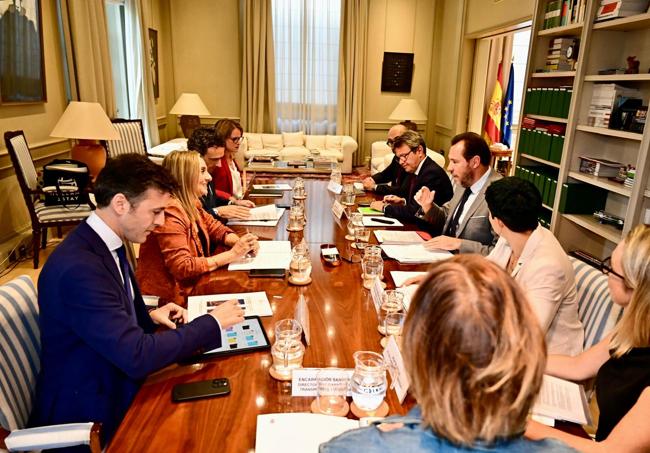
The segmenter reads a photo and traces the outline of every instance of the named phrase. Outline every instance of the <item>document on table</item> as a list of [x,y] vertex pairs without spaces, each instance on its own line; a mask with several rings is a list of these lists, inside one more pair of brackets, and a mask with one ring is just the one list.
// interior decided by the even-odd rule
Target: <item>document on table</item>
[[401,263],[408,264],[417,264],[430,263],[450,258],[453,256],[449,251],[439,250],[432,251],[425,249],[423,245],[419,244],[411,244],[409,245],[380,245],[385,254],[389,257],[397,260]]
[[376,236],[378,243],[389,244],[414,244],[423,243],[424,239],[415,231],[407,231],[385,230],[374,230],[374,235]]
[[224,294],[219,294],[196,296],[192,296],[188,297],[188,317],[190,322],[198,317],[208,313],[212,309],[227,300],[237,299],[244,310],[244,316],[257,316],[264,317],[273,315],[273,313],[266,292],[259,292]]
[[257,190],[273,190],[288,191],[292,190],[292,187],[288,184],[284,183],[282,184],[254,184],[252,187]]
[[257,416],[256,440],[255,453],[275,453],[280,451],[284,453],[317,453],[319,445],[346,431],[363,426],[361,421],[321,414],[303,413],[275,413],[271,414],[261,414]]
[[[393,280],[396,287],[400,287],[403,286],[405,281],[410,278],[415,277],[422,275],[426,275],[428,272],[412,271],[391,271],[390,274]],[[417,285],[412,285],[415,286]]]
[[580,424],[591,424],[591,416],[585,393],[583,387],[578,384],[548,375],[544,375],[542,385],[536,402],[532,409],[532,414]]
[[259,241],[259,250],[256,256],[251,258],[243,258],[237,261],[230,263],[228,269],[232,271],[237,270],[266,269],[283,269],[288,270],[290,261],[291,251],[291,243],[288,241]]
[[261,226],[276,227],[286,208],[280,208],[273,204],[269,204],[250,209],[250,218],[241,220],[233,219],[228,221],[228,225],[249,226]]
[[367,227],[383,227],[400,226],[404,226],[399,220],[391,218],[383,217],[377,217],[363,216],[362,221],[363,225]]

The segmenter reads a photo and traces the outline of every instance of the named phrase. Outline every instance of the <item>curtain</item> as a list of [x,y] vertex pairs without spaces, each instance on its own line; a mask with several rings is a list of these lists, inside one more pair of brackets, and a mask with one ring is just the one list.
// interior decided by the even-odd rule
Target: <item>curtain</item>
[[146,19],[144,0],[125,0],[124,4],[125,20],[125,42],[133,44],[126,46],[128,96],[129,108],[131,119],[142,119],[148,149],[159,144],[159,135],[156,117],[153,87],[153,72],[151,63],[150,46],[148,32],[149,28]]
[[63,35],[68,38],[65,46],[72,49],[73,57],[69,62],[68,72],[73,86],[80,101],[91,102],[97,102],[102,106],[109,117],[113,117],[116,111],[108,38],[106,16],[103,0],[61,0],[63,14],[67,14],[66,21],[69,29],[64,31]]
[[[341,23],[339,60],[337,134],[342,135],[349,135],[356,139],[358,143],[362,143],[364,127],[363,120],[363,99],[365,83],[366,50],[367,40],[368,0],[349,0],[343,2],[343,10],[341,14]],[[366,156],[362,153],[357,152],[354,159],[354,165],[364,165]]]
[[302,130],[309,134],[336,134],[339,51],[339,39],[341,0],[273,0],[273,28],[275,60],[277,123],[279,131],[285,132]]
[[513,33],[506,35],[501,35],[490,39],[490,44],[486,82],[484,105],[483,106],[483,119],[482,124],[485,124],[485,120],[496,81],[499,63],[503,61],[503,84],[502,89],[504,93],[507,86],[509,73],[510,64],[512,56]]
[[243,44],[242,85],[240,112],[241,123],[244,129],[251,132],[276,132],[276,119],[275,78],[272,9],[272,0],[243,0],[242,4],[243,12],[243,33],[242,40]]

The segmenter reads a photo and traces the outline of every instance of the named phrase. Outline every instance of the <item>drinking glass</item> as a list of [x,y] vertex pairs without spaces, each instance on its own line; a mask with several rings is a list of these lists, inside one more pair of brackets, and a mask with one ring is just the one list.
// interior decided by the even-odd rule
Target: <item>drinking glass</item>
[[302,368],[303,357],[305,349],[301,341],[302,328],[297,320],[293,319],[284,319],[277,322],[274,327],[275,335],[275,341],[271,350],[273,362],[271,369],[271,373],[274,378],[281,380],[291,380],[293,369]]
[[388,316],[395,313],[404,313],[404,296],[402,293],[395,290],[386,290],[383,294],[379,312],[379,319],[378,330],[383,335],[391,335],[391,333],[387,330]]
[[353,354],[355,365],[355,369],[350,384],[350,388],[354,404],[363,411],[368,412],[376,411],[382,404],[385,397],[387,388],[386,369],[382,355],[375,352],[367,351],[358,351]]
[[401,340],[404,324],[406,317],[406,313],[403,311],[397,311],[397,312],[386,313],[384,320],[384,328],[386,337],[381,340],[382,347],[386,347],[389,337],[392,336],[394,337],[400,349],[401,349]]
[[347,225],[348,234],[344,238],[351,241],[355,240],[355,228],[358,226],[363,226],[363,221],[362,223],[363,216],[361,213],[357,212],[350,213]]
[[363,286],[367,289],[371,289],[374,282],[376,278],[382,279],[383,275],[383,261],[381,257],[372,256],[370,257],[364,257],[361,262],[362,266],[362,274]]
[[362,225],[356,225],[354,229],[355,242],[354,247],[362,251],[366,247],[366,243],[369,241],[370,235],[370,229]]
[[301,242],[292,249],[289,272],[294,283],[305,283],[309,281],[312,269],[309,251],[305,243]]
[[356,197],[354,190],[353,183],[347,183],[343,186],[343,190],[341,198],[341,203],[346,206],[354,206]]
[[316,407],[318,411],[323,414],[329,415],[346,416],[349,409],[346,399],[349,385],[349,380],[341,380],[341,370],[337,368],[324,368],[317,372],[317,394]]
[[381,258],[382,248],[378,245],[372,245],[368,244],[364,249],[364,257],[368,257],[373,256]]
[[340,166],[337,164],[332,164],[332,169],[330,177],[330,180],[338,184],[341,184],[342,179],[342,175]]

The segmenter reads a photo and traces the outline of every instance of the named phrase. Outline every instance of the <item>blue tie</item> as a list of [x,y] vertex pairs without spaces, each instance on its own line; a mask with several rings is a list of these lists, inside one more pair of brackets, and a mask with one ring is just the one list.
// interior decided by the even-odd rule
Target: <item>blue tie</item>
[[128,260],[126,256],[126,249],[124,245],[123,245],[116,250],[119,259],[120,267],[123,277],[124,281],[124,285],[126,293],[130,302],[133,303],[134,299],[130,282],[130,266]]

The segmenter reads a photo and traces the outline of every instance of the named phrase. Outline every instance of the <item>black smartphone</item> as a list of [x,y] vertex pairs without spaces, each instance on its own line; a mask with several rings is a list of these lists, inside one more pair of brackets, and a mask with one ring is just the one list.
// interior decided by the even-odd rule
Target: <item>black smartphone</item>
[[285,277],[285,269],[253,269],[249,271],[249,277],[260,277],[281,278]]
[[277,208],[281,208],[290,209],[291,208],[291,204],[285,203],[279,203],[275,205]]
[[231,391],[229,382],[227,378],[219,378],[202,381],[183,384],[178,384],[173,387],[172,394],[172,398],[173,402],[180,402],[212,397],[228,395]]

